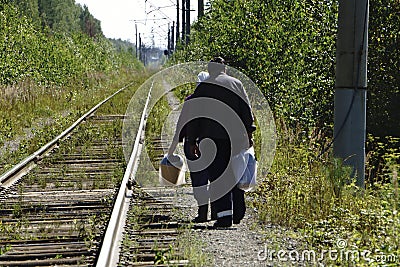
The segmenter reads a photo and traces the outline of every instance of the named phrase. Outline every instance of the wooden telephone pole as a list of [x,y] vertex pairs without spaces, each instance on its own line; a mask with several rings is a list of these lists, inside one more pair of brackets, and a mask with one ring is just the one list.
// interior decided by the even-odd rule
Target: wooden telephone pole
[[198,0],[198,18],[202,18],[200,17],[204,16],[204,0]]
[[191,12],[190,7],[190,0],[186,0],[186,9],[185,7],[186,13],[186,28],[185,33],[186,31],[185,36],[186,37],[185,40],[186,44],[190,43],[189,42],[190,30],[190,10]]
[[179,1],[181,0],[177,0],[177,13],[176,30],[176,38],[175,36],[176,45],[174,46],[177,46],[179,42],[180,36],[180,20],[179,5]]

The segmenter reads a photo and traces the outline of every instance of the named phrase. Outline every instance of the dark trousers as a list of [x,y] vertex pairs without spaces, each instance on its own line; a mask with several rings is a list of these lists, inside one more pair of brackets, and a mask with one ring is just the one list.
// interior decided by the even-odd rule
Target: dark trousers
[[209,199],[210,199],[208,185],[209,180],[209,176],[207,170],[195,171],[193,171],[193,169],[190,163],[190,161],[194,161],[198,158],[197,157],[191,153],[189,143],[185,141],[184,144],[184,152],[186,157],[189,161],[188,161],[190,174],[194,196],[198,204],[198,206],[208,205]]
[[217,149],[215,159],[206,169],[209,175],[210,185],[210,198],[213,203],[217,213],[217,218],[233,218],[234,221],[240,221],[244,217],[246,208],[244,198],[244,192],[236,187],[234,175],[230,165],[229,164],[231,156],[231,145],[229,140],[223,139],[213,139]]
[[235,186],[232,190],[233,206],[233,220],[235,221],[239,221],[243,219],[245,215],[246,209],[244,195],[244,191],[240,189]]

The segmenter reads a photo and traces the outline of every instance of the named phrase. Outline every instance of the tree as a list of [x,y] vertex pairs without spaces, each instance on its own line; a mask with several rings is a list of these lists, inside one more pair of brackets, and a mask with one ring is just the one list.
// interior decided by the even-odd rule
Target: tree
[[91,37],[93,37],[99,35],[103,35],[101,28],[101,24],[99,20],[95,19],[89,11],[87,6],[85,5],[84,5],[80,15],[80,26],[82,31]]
[[24,15],[27,17],[31,18],[34,25],[39,27],[41,23],[40,19],[39,10],[39,5],[38,0],[13,0],[10,2],[13,2],[18,8],[22,13]]
[[42,23],[44,27],[48,27],[54,32],[64,32],[71,33],[80,31],[80,13],[81,11],[79,6],[75,4],[74,0],[39,0],[39,12],[42,19]]

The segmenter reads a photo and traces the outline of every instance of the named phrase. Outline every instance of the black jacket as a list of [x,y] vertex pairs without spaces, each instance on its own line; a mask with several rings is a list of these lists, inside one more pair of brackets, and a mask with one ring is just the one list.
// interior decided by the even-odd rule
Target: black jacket
[[255,130],[254,122],[248,98],[242,84],[239,80],[224,73],[220,73],[219,75],[211,77],[198,85],[190,100],[199,100],[189,105],[189,111],[191,119],[187,126],[187,137],[192,140],[207,138],[216,139],[230,139],[236,142],[241,142],[245,139],[247,139],[247,135]]

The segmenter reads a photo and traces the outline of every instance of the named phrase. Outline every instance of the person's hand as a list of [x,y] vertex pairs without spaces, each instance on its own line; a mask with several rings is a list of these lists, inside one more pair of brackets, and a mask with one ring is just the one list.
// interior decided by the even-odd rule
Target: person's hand
[[173,155],[174,149],[171,149],[171,146],[168,150],[167,155],[167,157],[169,157]]
[[254,142],[253,141],[253,136],[252,132],[248,132],[247,135],[248,136],[249,148],[253,146]]
[[173,140],[168,150],[167,155],[168,156],[172,156],[174,151],[175,151],[176,148],[178,143],[177,141]]
[[200,156],[200,153],[199,148],[197,144],[193,144],[195,145],[190,145],[190,150],[191,154],[197,158],[201,157]]

